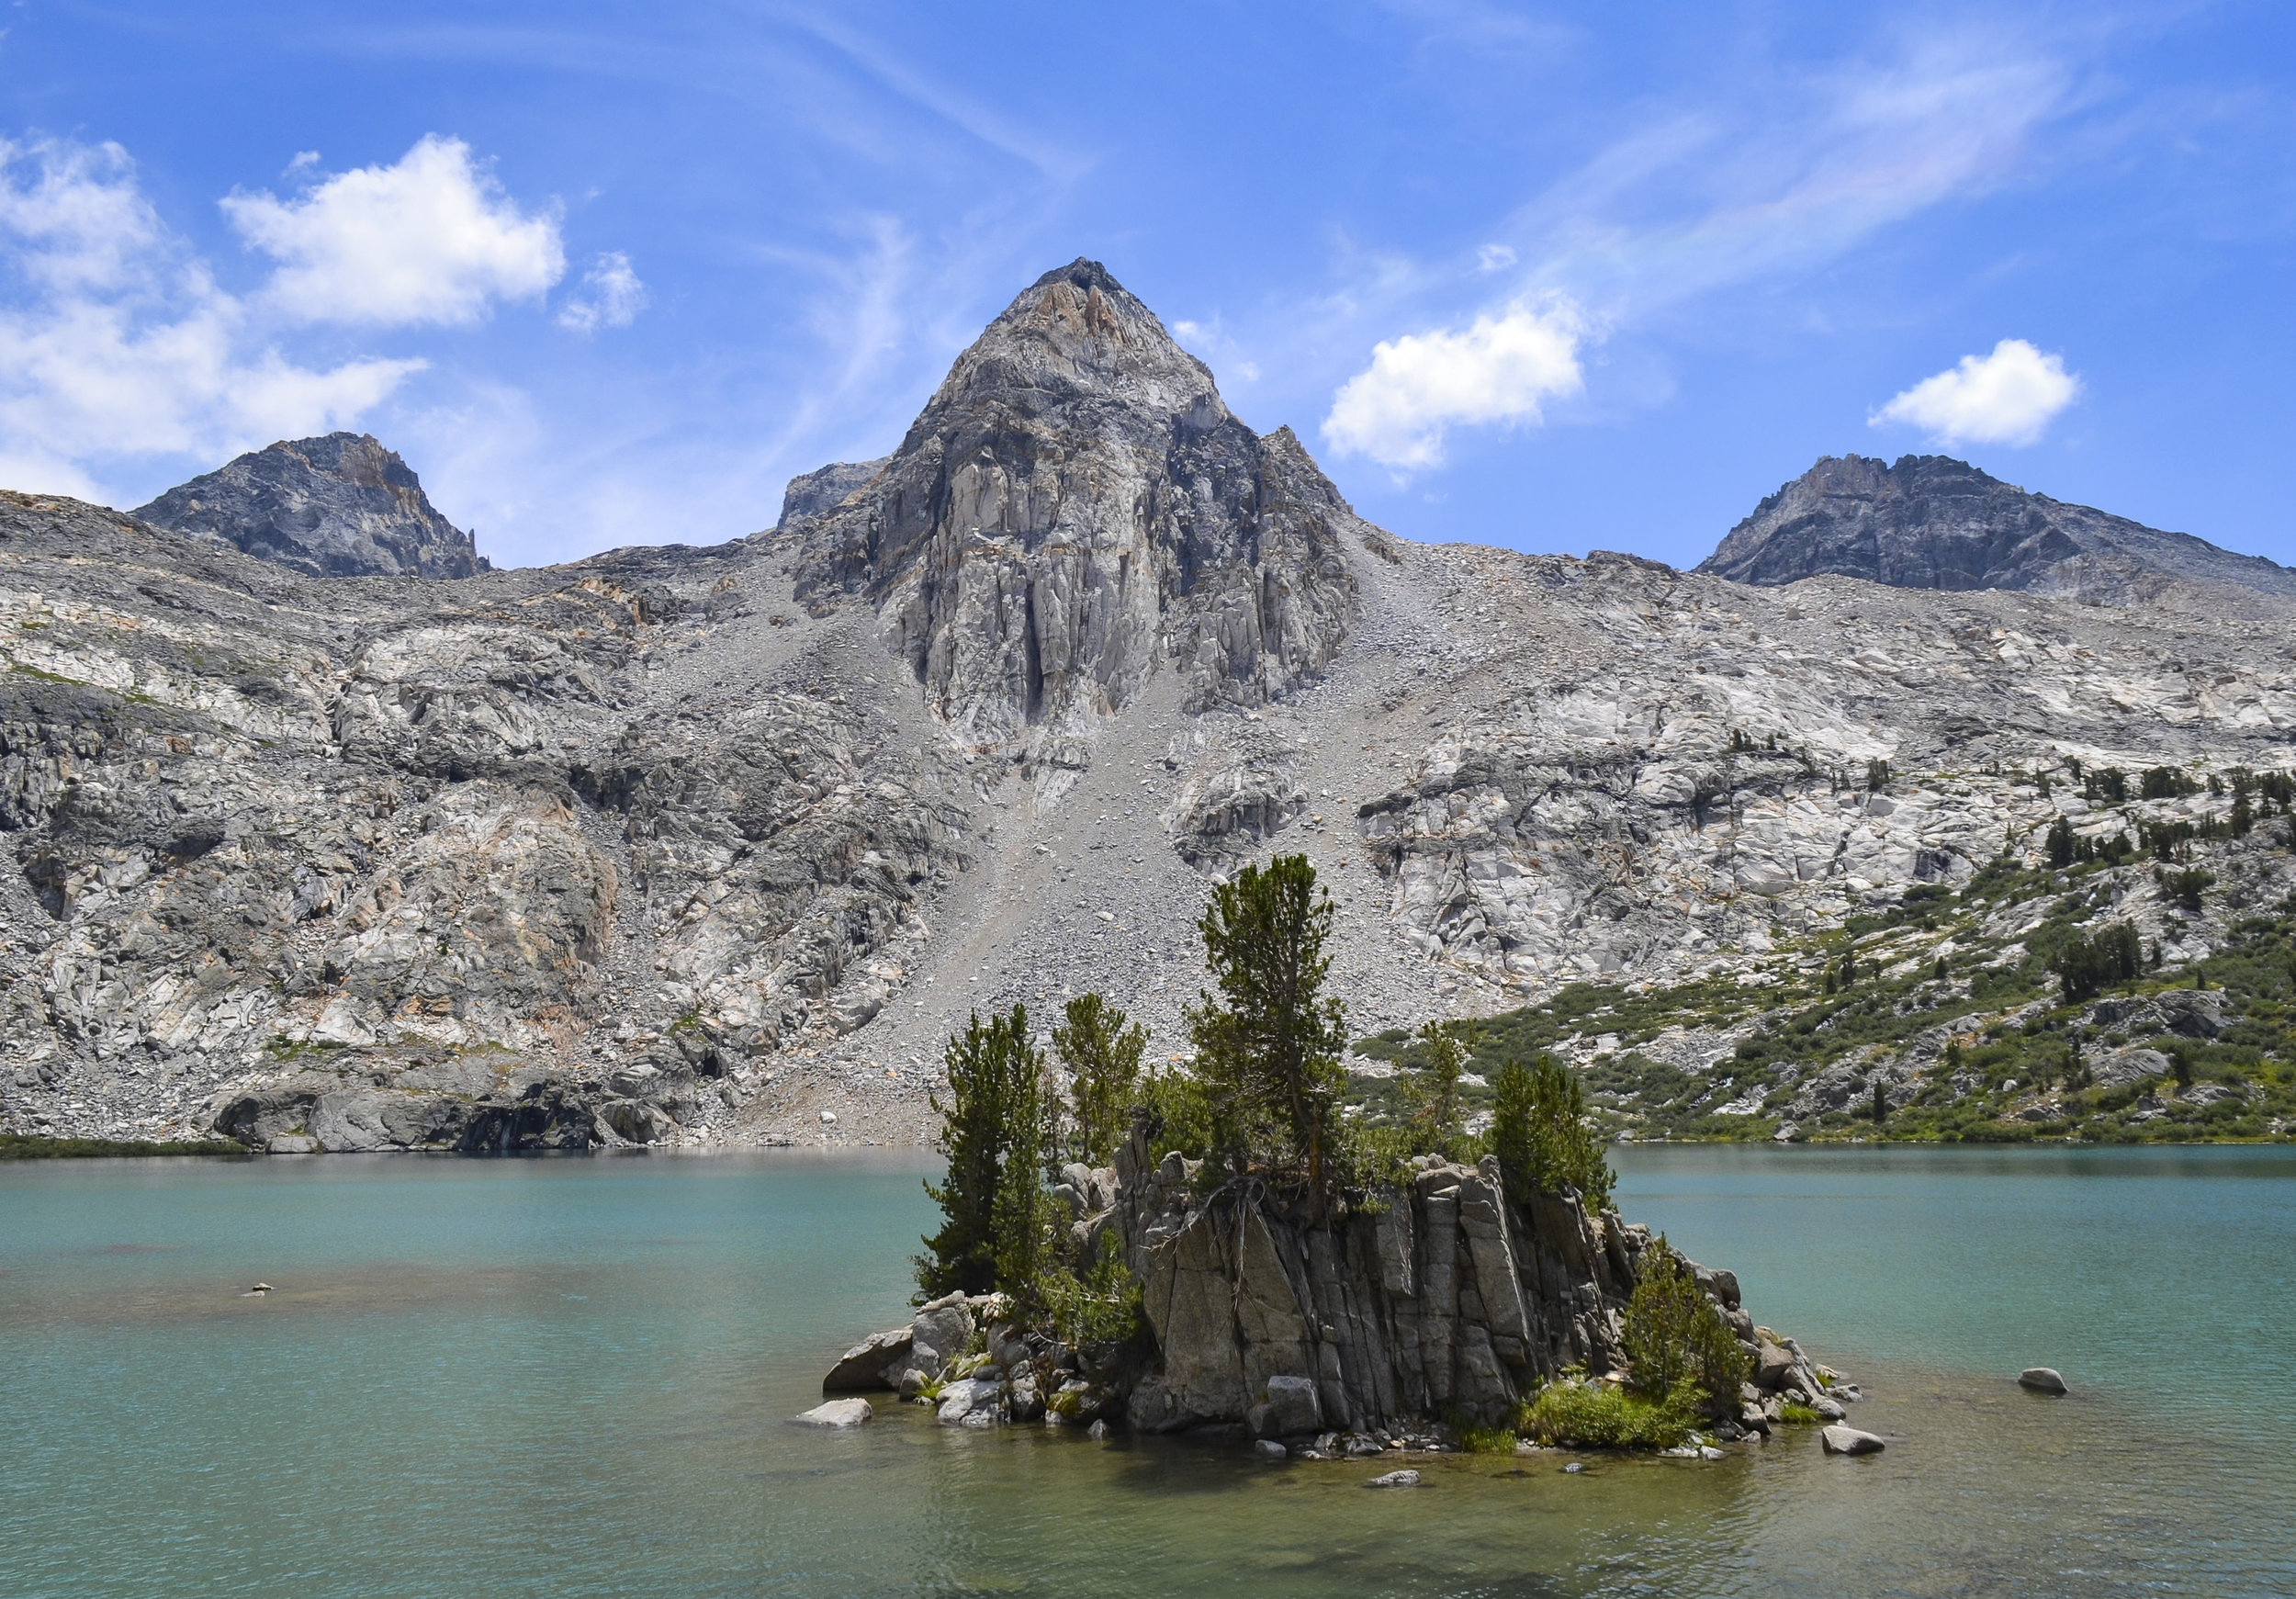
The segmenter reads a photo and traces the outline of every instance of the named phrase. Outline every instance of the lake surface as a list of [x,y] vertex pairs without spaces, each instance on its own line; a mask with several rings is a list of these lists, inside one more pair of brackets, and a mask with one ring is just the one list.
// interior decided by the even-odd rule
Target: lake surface
[[[1701,1260],[1738,1269],[1751,1312],[1867,1384],[1852,1419],[1892,1438],[1880,1457],[1829,1460],[1806,1431],[1722,1464],[1598,1458],[1571,1476],[1563,1454],[1437,1460],[1417,1492],[1365,1492],[1370,1465],[1263,1466],[1186,1445],[936,1429],[926,1410],[892,1407],[851,1436],[790,1426],[845,1343],[905,1317],[907,1259],[929,1217],[913,1157],[801,1154],[683,1158],[39,1163],[0,1169],[0,1594],[359,1596],[1002,1594],[2289,1594],[2296,1587],[2296,1153],[2286,1150],[1683,1149],[1621,1150],[1621,1205]],[[2076,1395],[2050,1402],[2017,1391],[2013,1373],[2033,1362],[2061,1367]]]

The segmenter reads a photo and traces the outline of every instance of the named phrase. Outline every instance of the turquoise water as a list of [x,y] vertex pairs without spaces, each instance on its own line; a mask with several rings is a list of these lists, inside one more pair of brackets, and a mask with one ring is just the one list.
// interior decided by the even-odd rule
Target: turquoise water
[[[1699,1258],[1738,1269],[1754,1314],[1867,1382],[1856,1420],[1893,1439],[1879,1458],[1828,1460],[1806,1433],[1724,1464],[1601,1458],[1568,1476],[1560,1455],[1439,1461],[1415,1493],[1365,1493],[1366,1465],[1268,1468],[1187,1446],[943,1432],[922,1411],[890,1409],[857,1435],[824,1435],[787,1424],[844,1343],[904,1313],[906,1258],[929,1217],[915,1160],[878,1156],[88,1163],[0,1167],[0,1595],[1057,1594],[2255,1594],[2296,1593],[2296,1154],[2287,1152],[1673,1149],[1621,1151],[1622,1203]],[[2061,1402],[2023,1395],[2009,1379],[2034,1361],[2060,1366],[2077,1392]]]

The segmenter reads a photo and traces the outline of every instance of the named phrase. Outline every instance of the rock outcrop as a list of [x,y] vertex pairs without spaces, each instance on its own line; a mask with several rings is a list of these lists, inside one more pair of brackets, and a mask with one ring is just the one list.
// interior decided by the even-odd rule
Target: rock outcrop
[[1175,1155],[1148,1168],[1144,1139],[1134,1138],[1117,1167],[1123,1193],[1114,1220],[1142,1289],[1158,1363],[1131,1391],[1127,1418],[1134,1427],[1156,1432],[1242,1422],[1276,1433],[1322,1430],[1283,1424],[1308,1407],[1284,1387],[1294,1379],[1312,1383],[1320,1427],[1369,1434],[1458,1414],[1480,1424],[1500,1424],[1539,1382],[1573,1365],[1605,1372],[1618,1362],[1618,1323],[1649,1234],[1612,1216],[1589,1216],[1572,1196],[1511,1202],[1494,1159],[1469,1168],[1428,1159],[1408,1189],[1382,1196],[1383,1208],[1334,1221],[1292,1215],[1255,1185],[1228,1184],[1207,1201],[1196,1192],[1192,1165]]
[[1851,456],[1827,458],[1761,502],[1696,569],[1740,581],[1776,586],[1827,573],[1902,587],[1954,590],[2014,589],[2115,604],[2133,603],[2173,579],[2231,585],[2286,599],[2296,598],[2296,572],[2262,557],[2236,555],[2191,535],[2155,530],[2117,516],[2023,490],[1950,457],[1907,456],[1894,464]]
[[1031,285],[962,355],[894,455],[826,511],[814,509],[862,468],[832,467],[791,486],[804,543],[799,593],[856,592],[879,605],[888,636],[940,717],[970,742],[996,747],[1082,733],[1131,701],[1163,663],[1180,671],[1189,709],[1258,704],[1322,672],[1340,647],[1354,615],[1355,586],[1342,545],[1385,538],[1357,519],[1288,429],[1263,438],[1229,413],[1207,368],[1176,344],[1158,320],[1097,263],[1080,260]]
[[131,513],[157,526],[228,544],[253,556],[317,577],[411,575],[439,579],[467,578],[489,568],[469,534],[455,526],[433,508],[411,467],[372,436],[341,432],[314,438],[276,443],[170,490]]

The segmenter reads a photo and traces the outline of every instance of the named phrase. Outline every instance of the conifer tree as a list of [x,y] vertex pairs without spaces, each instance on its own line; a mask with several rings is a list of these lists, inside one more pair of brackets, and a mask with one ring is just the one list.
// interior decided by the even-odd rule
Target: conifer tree
[[1464,1073],[1469,1053],[1461,1024],[1430,1024],[1422,1030],[1425,1064],[1403,1086],[1412,1151],[1457,1157],[1463,1141],[1459,1081]]
[[1221,1152],[1244,1167],[1264,1157],[1279,1171],[1305,1176],[1311,1193],[1324,1195],[1335,1177],[1345,1008],[1322,990],[1331,962],[1324,951],[1334,916],[1329,895],[1317,890],[1313,869],[1302,855],[1275,858],[1266,869],[1247,864],[1232,880],[1215,888],[1199,925],[1214,985],[1187,1014],[1197,1054],[1196,1071],[1211,1102]]
[[1497,1077],[1491,1142],[1510,1191],[1522,1196],[1573,1189],[1591,1211],[1599,1211],[1608,1206],[1613,1180],[1600,1141],[1587,1122],[1580,1080],[1551,1055],[1540,1054],[1528,1064],[1510,1062]]
[[943,1121],[937,1146],[948,1160],[943,1181],[925,1186],[944,1214],[941,1228],[924,1241],[929,1253],[917,1260],[918,1284],[928,1296],[1002,1289],[1026,1297],[1033,1292],[1041,1260],[1043,1207],[1041,1172],[1046,1139],[1041,1056],[1031,1044],[1025,1008],[1016,1005],[1008,1015],[992,1015],[985,1026],[975,1013],[963,1032],[951,1037],[944,1054],[951,1097],[945,1105],[937,1095],[930,1103]]
[[1129,1025],[1126,1012],[1110,1006],[1096,991],[1071,1000],[1064,1008],[1064,1023],[1052,1028],[1053,1053],[1073,1075],[1070,1089],[1073,1109],[1067,1146],[1072,1157],[1097,1166],[1109,1162],[1124,1134],[1126,1120],[1140,1087],[1142,1061],[1149,1036],[1143,1027]]

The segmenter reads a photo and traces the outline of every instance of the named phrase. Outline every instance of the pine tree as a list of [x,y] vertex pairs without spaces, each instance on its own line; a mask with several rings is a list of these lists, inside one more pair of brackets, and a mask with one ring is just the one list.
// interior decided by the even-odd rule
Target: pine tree
[[2071,866],[2076,860],[2077,841],[2068,817],[2059,815],[2047,831],[2045,844],[2047,860],[2051,868],[2063,869]]
[[1302,855],[1277,857],[1265,870],[1248,864],[1230,882],[1216,887],[1199,924],[1217,995],[1207,991],[1187,1014],[1197,1054],[1196,1070],[1212,1101],[1223,1151],[1244,1167],[1264,1158],[1278,1172],[1304,1176],[1311,1193],[1324,1195],[1336,1174],[1339,1094],[1345,1081],[1339,1062],[1345,1042],[1344,1004],[1322,992],[1331,962],[1324,951],[1335,915],[1328,894],[1318,893],[1313,869]]
[[1040,1267],[1044,1212],[1041,1172],[1046,1139],[1041,1055],[1031,1046],[1026,1009],[1017,1004],[1008,1015],[993,1015],[985,1025],[974,1014],[963,1032],[951,1037],[944,1054],[951,1096],[946,1105],[936,1096],[930,1104],[943,1120],[937,1145],[948,1162],[942,1183],[925,1187],[941,1211],[944,1222],[917,1262],[918,1285],[929,1298],[953,1291],[978,1293],[1002,1289],[1026,1298],[1033,1293]]
[[1054,1054],[1070,1073],[1073,1112],[1068,1146],[1072,1157],[1097,1166],[1112,1161],[1141,1086],[1141,1067],[1148,1036],[1143,1027],[1128,1024],[1127,1015],[1093,992],[1067,1002],[1064,1022],[1051,1032]]
[[1431,1024],[1423,1029],[1424,1066],[1403,1085],[1412,1151],[1457,1157],[1463,1142],[1459,1082],[1467,1064],[1468,1051],[1458,1025]]
[[1496,1079],[1491,1143],[1510,1190],[1521,1196],[1573,1189],[1592,1211],[1599,1211],[1608,1206],[1613,1180],[1600,1141],[1587,1122],[1580,1080],[1551,1055],[1540,1054],[1528,1064],[1509,1062]]

